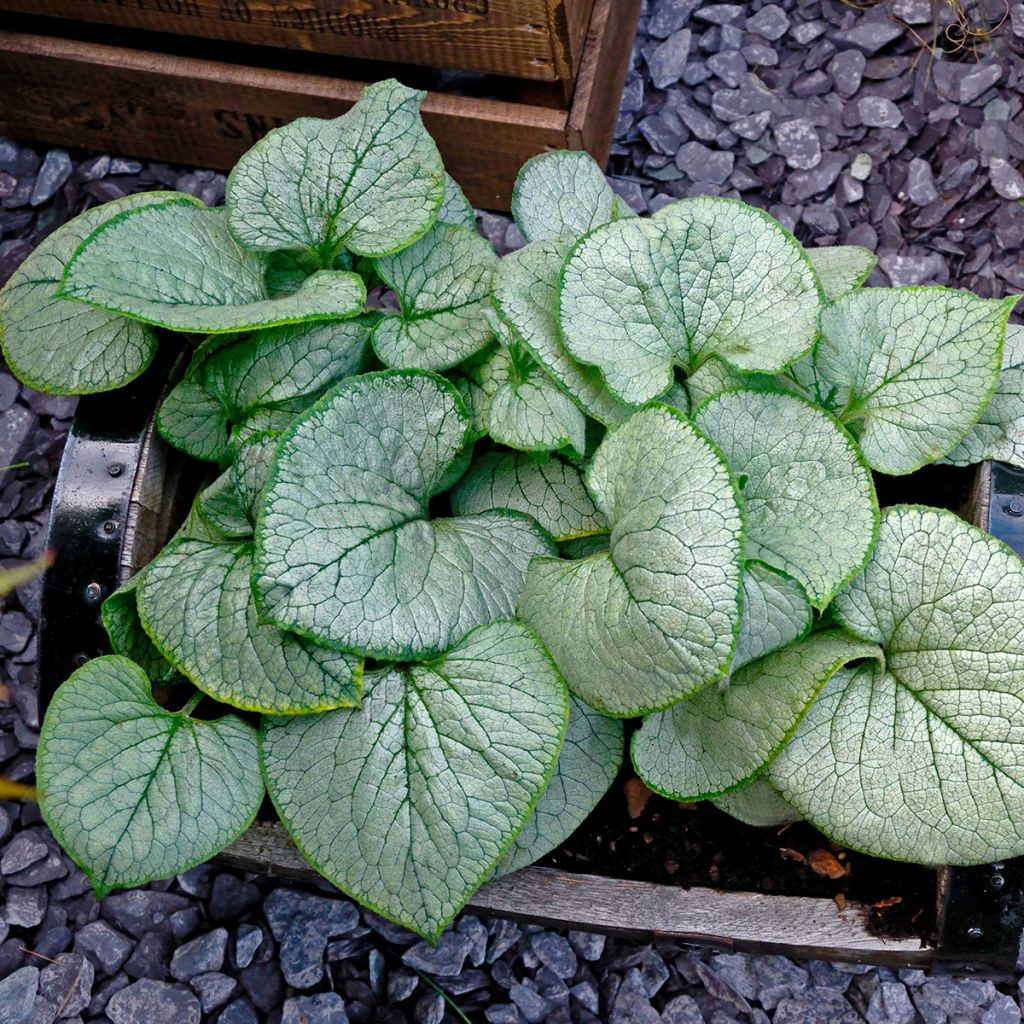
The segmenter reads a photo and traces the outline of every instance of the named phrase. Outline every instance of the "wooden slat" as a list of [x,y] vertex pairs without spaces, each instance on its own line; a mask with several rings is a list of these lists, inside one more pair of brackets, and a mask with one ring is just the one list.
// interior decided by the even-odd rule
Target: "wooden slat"
[[576,77],[593,0],[41,0],[0,0],[0,10],[59,17],[154,31],[443,68],[453,68],[547,81]]
[[[861,961],[894,966],[928,967],[933,954],[917,940],[889,940],[874,936],[865,928],[866,910],[854,903],[841,912],[832,900],[729,892],[697,887],[690,889],[577,874],[552,869],[528,868],[486,886],[473,897],[469,910],[558,927],[578,928],[634,936],[665,936],[692,943],[745,952],[776,952],[791,956]],[[280,824],[258,823],[217,858],[226,865],[309,881],[318,877],[294,847]]]
[[[364,83],[285,71],[269,70],[43,36],[0,31],[0,88],[5,99],[0,114],[0,134],[227,170],[267,130],[301,116],[334,117],[346,111],[358,98]],[[430,93],[423,106],[424,121],[438,143],[447,167],[476,206],[508,210],[515,173],[530,155],[567,146],[566,112],[522,104]]]
[[569,147],[588,150],[603,166],[607,159],[614,133],[624,83],[632,58],[632,47],[624,47],[621,42],[634,39],[642,0],[615,0],[609,3],[599,1],[595,3],[568,123]]

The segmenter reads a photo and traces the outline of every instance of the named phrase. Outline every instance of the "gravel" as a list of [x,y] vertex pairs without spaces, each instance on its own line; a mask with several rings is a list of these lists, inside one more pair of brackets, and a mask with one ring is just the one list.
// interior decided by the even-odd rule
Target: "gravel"
[[[464,915],[433,948],[405,929],[357,907],[328,887],[294,887],[209,866],[97,903],[86,877],[52,841],[34,805],[0,801],[0,1024],[287,1024],[438,1023],[457,1019],[437,986],[472,1019],[501,1023],[650,1024],[1020,1024],[1023,990],[974,978],[927,978],[922,972],[694,951],[666,941],[640,942]],[[1015,2],[992,47],[977,53],[923,53],[920,40],[932,32],[932,0],[898,0],[874,6],[827,0],[702,4],[697,0],[647,0],[619,115],[610,168],[612,186],[637,212],[652,211],[678,198],[708,193],[740,198],[769,210],[809,245],[863,244],[880,253],[871,284],[960,284],[988,297],[1024,289],[1024,117],[1024,4]],[[87,206],[142,190],[171,187],[216,204],[224,194],[224,174],[118,157],[30,147],[0,139],[0,282],[54,228]],[[0,366],[0,466],[25,461],[28,467],[0,474],[0,561],[29,558],[42,550],[48,502],[75,399],[40,396],[21,386]],[[0,613],[0,773],[31,781],[39,721],[32,676],[39,613],[37,584],[21,588]],[[522,242],[507,216],[482,214],[481,229],[503,250]]]

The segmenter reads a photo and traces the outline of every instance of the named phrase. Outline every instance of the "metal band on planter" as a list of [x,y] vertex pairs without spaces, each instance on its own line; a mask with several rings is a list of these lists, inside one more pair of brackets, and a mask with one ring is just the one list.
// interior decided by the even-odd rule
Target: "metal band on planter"
[[[1024,918],[1024,862],[1024,858],[988,866],[939,869],[937,890],[937,935],[905,939],[880,938],[868,929],[866,908],[850,902],[841,912],[832,900],[652,884],[533,867],[505,877],[479,891],[466,909],[550,925],[638,936],[662,936],[720,950],[842,960],[936,970],[1008,975],[1014,970]],[[43,709],[56,687],[83,661],[109,650],[99,614],[102,599],[155,555],[183,516],[197,484],[194,462],[169,453],[154,431],[156,404],[182,367],[165,358],[132,385],[113,394],[82,398],[62,461],[53,502],[49,544],[58,551],[58,560],[45,579],[41,630],[40,699]],[[985,463],[979,470],[968,517],[1024,555],[1024,473],[1003,465]],[[217,858],[224,864],[310,882],[318,878],[277,823],[259,822]]]

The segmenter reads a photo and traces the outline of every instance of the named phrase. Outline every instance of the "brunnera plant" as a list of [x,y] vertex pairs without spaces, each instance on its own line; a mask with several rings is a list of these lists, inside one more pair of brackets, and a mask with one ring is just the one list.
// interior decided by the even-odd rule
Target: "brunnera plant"
[[881,856],[931,863],[976,863],[1024,852],[1024,565],[1012,551],[947,512],[913,505],[879,510],[872,473],[907,474],[931,462],[1024,461],[1024,330],[1006,325],[1014,303],[941,288],[861,289],[875,258],[857,247],[806,250],[764,211],[716,197],[684,200],[637,219],[585,153],[550,153],[527,162],[515,184],[514,213],[527,245],[499,260],[421,123],[420,94],[391,81],[369,87],[351,112],[333,121],[302,119],[272,132],[238,161],[221,210],[169,192],[134,196],[89,211],[47,238],[0,293],[3,352],[18,376],[44,391],[81,394],[119,388],[146,369],[158,344],[178,346],[188,365],[158,411],[158,430],[169,443],[211,467],[186,523],[147,568],[106,599],[103,614],[114,653],[79,668],[54,696],[41,732],[38,767],[44,817],[100,893],[177,873],[214,855],[252,823],[266,791],[298,848],[327,879],[378,912],[434,940],[481,883],[544,857],[582,822],[614,780],[623,756],[623,718],[644,718],[631,743],[632,764],[652,788],[681,800],[706,800],[755,825],[803,815],[840,843]]

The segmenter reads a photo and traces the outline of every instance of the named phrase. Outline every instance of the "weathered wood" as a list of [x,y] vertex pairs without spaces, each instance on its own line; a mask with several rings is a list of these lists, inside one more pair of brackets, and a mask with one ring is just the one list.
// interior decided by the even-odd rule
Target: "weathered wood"
[[[0,31],[0,87],[5,99],[0,115],[0,134],[164,160],[227,169],[266,131],[300,116],[334,117],[348,110],[358,98],[365,83],[121,48],[55,37]],[[447,167],[476,206],[508,210],[516,171],[531,155],[569,145],[565,110],[431,92],[423,104],[424,121],[438,143]],[[601,7],[614,0],[598,0]]]
[[[541,868],[527,868],[490,884],[478,892],[469,903],[470,910],[558,927],[569,927],[640,937],[658,936],[733,951],[856,961],[899,966],[928,967],[934,954],[918,940],[890,940],[871,935],[866,926],[866,908],[852,903],[841,912],[833,900],[721,891],[700,887],[690,889],[593,876]],[[309,881],[318,877],[295,848],[280,824],[258,823],[217,858],[224,864]]]
[[441,68],[454,68],[548,81],[574,79],[579,67],[593,0],[43,0],[41,0],[0,0],[0,10],[58,17],[145,30]]

